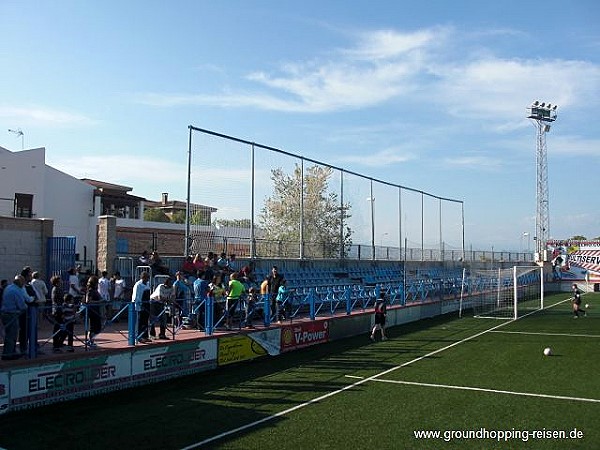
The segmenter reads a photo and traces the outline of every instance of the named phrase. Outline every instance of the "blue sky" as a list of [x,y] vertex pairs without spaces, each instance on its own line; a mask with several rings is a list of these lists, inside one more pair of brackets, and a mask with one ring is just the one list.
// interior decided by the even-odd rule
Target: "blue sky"
[[589,238],[600,236],[597,178],[600,164],[600,131],[595,118],[600,102],[600,4],[596,1],[326,1],[0,1],[0,68],[0,146],[19,151],[21,139],[7,129],[23,129],[26,148],[47,147],[47,163],[70,174],[132,186],[135,194],[157,200],[164,191],[185,200],[185,165],[189,124],[283,149],[376,178],[465,201],[466,247],[502,250],[521,250],[523,232],[535,233],[535,129],[526,118],[526,107],[537,99],[559,105],[558,118],[548,136],[550,237],[563,239],[579,233]]

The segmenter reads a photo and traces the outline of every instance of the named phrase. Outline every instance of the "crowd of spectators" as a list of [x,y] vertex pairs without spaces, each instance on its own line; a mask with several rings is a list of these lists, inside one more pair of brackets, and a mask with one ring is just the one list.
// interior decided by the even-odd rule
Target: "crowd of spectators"
[[[253,328],[253,321],[265,313],[259,306],[261,298],[269,302],[271,312],[278,321],[286,319],[285,309],[281,307],[285,290],[285,280],[275,265],[262,283],[255,279],[253,262],[239,267],[234,254],[208,252],[205,258],[198,254],[186,257],[180,268],[173,273],[157,252],[144,251],[137,260],[139,278],[131,288],[117,270],[112,275],[103,270],[99,276],[90,272],[83,273],[80,266],[69,268],[65,279],[55,275],[46,282],[40,272],[26,267],[10,281],[0,280],[0,335],[4,340],[2,360],[15,360],[32,354],[28,345],[36,345],[36,354],[44,354],[37,344],[37,327],[41,319],[50,322],[52,330],[52,352],[74,352],[74,340],[78,338],[87,348],[97,348],[96,337],[108,323],[118,321],[124,305],[133,302],[137,326],[136,342],[145,343],[151,342],[150,338],[167,339],[166,328],[167,310],[174,326],[182,326],[190,316],[195,316],[195,326],[203,325],[205,310],[203,304],[208,298],[212,299],[214,323],[231,330],[235,316],[239,318],[241,326]],[[84,321],[86,334],[82,340],[76,336],[76,325]],[[152,283],[152,276],[160,275],[160,283]],[[155,325],[160,329],[157,337]]]

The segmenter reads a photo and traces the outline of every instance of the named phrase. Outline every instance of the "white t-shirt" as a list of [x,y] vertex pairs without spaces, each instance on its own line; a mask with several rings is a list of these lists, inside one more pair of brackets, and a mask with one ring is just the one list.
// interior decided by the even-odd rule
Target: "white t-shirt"
[[[74,297],[82,296],[81,295],[81,290],[79,282],[79,277],[75,274],[69,276],[69,294],[70,294]],[[73,289],[73,285],[75,286],[77,290]]]
[[34,290],[36,294],[38,304],[43,304],[45,303],[47,294],[48,294],[48,290],[46,284],[43,280],[39,279],[34,279],[31,281],[31,285]]
[[122,298],[122,296],[124,292],[125,284],[125,280],[123,279],[118,279],[114,281],[114,298],[117,299]]
[[110,281],[107,277],[103,277],[98,280],[98,292],[103,300],[105,301],[109,301],[110,299],[110,292],[109,294],[110,286]]

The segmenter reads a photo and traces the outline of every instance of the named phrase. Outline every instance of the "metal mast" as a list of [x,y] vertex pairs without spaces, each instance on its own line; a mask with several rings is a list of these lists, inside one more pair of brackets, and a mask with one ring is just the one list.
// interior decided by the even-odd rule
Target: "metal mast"
[[532,120],[537,130],[536,166],[537,170],[536,177],[537,181],[536,202],[536,235],[534,238],[536,242],[536,261],[546,261],[545,253],[546,245],[549,235],[549,212],[547,148],[546,143],[546,133],[550,131],[550,124],[556,120],[557,116],[557,105],[536,101],[528,108],[528,118]]

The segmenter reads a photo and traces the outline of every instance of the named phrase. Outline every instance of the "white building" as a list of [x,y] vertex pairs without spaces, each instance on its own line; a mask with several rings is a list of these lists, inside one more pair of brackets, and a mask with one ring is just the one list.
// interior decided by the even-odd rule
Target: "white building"
[[80,260],[85,259],[95,261],[96,255],[96,226],[97,220],[94,213],[94,186],[48,166],[45,162],[45,147],[14,152],[0,147],[0,215],[5,216],[39,218],[50,218],[54,220],[54,236],[76,236],[76,249]]

